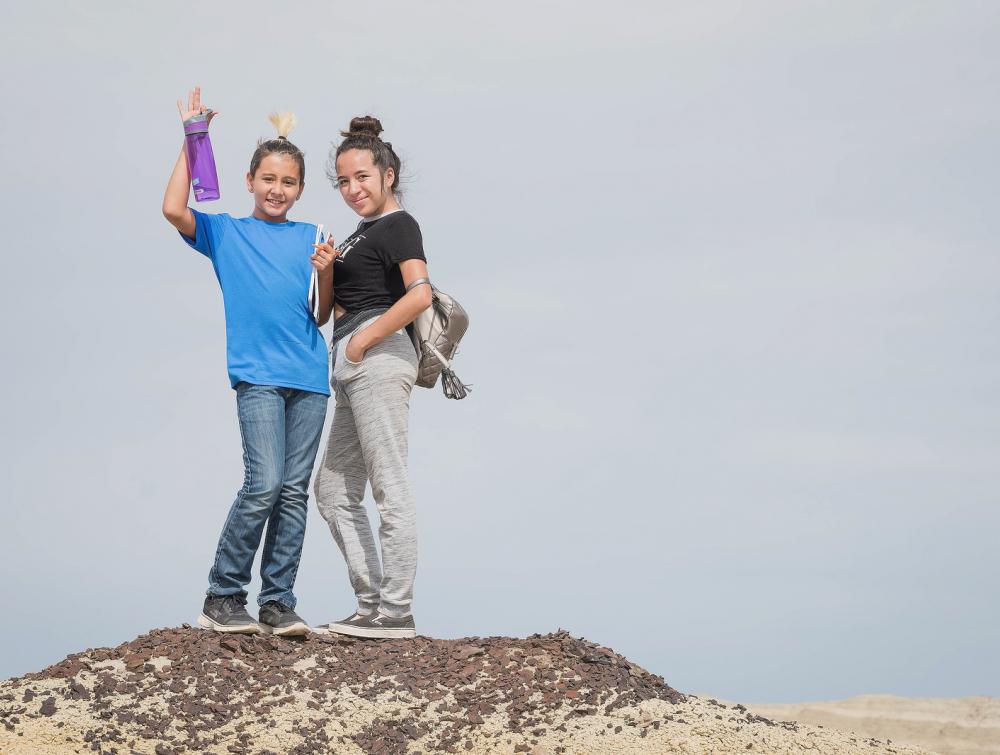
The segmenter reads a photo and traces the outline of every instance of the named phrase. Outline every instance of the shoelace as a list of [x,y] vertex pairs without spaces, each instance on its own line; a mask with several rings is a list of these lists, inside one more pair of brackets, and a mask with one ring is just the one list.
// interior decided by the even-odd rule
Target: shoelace
[[228,595],[223,604],[223,608],[233,611],[239,611],[244,609],[244,602],[236,595]]
[[269,601],[264,605],[269,605],[276,611],[280,614],[292,613],[292,609],[286,606],[282,603],[278,601]]

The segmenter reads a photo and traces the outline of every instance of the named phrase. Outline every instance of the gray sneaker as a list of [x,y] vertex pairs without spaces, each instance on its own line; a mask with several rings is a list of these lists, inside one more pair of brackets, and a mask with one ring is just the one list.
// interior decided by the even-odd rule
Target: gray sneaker
[[349,627],[356,626],[360,623],[364,623],[374,616],[374,613],[363,613],[356,611],[353,615],[340,621],[334,622],[330,622],[324,625],[320,625],[315,628],[321,632],[335,632],[339,631],[334,627]]
[[280,636],[301,636],[308,633],[309,628],[305,621],[296,614],[294,610],[277,601],[272,600],[264,603],[259,609],[259,625],[262,633]]
[[416,636],[414,621],[412,615],[399,618],[388,617],[377,613],[367,615],[362,615],[357,613],[341,622],[330,623],[326,626],[330,632],[364,638],[412,638]]
[[260,631],[257,623],[250,617],[245,608],[246,599],[238,595],[217,596],[209,595],[205,600],[201,614],[197,620],[198,626],[218,632],[254,634]]

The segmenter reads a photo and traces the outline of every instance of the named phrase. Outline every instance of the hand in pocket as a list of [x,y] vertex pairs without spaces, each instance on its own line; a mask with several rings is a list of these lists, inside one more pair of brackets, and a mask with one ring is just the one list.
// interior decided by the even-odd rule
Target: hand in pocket
[[364,332],[363,330],[354,334],[348,343],[345,349],[345,357],[349,362],[358,363],[362,361],[367,349],[361,347],[362,340],[358,337]]

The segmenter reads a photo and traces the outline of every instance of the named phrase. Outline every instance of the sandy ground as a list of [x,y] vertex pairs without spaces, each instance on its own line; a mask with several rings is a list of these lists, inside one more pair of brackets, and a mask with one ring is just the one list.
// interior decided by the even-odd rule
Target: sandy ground
[[[551,723],[541,735],[509,733],[503,712],[485,718],[477,731],[469,735],[460,746],[448,750],[424,749],[419,738],[404,750],[409,753],[451,752],[508,755],[634,755],[656,753],[698,754],[750,752],[774,754],[811,753],[818,755],[921,755],[930,752],[921,748],[882,742],[859,735],[802,725],[774,726],[739,708],[691,696],[685,703],[672,704],[658,699],[616,710],[610,715],[577,716],[575,706],[564,705],[548,717]],[[309,705],[314,699],[307,694],[276,709],[271,720],[232,719],[219,743],[194,749],[164,745],[136,738],[128,726],[116,727],[123,736],[117,752],[156,755],[191,752],[231,755],[242,740],[253,739],[252,753],[288,753],[304,741],[299,732],[302,722],[321,722],[332,752],[345,755],[365,755],[402,751],[358,746],[352,738],[377,721],[396,720],[408,714],[428,736],[447,727],[452,717],[432,708],[412,717],[419,706],[405,696],[389,695],[377,701],[366,701],[343,689],[336,699],[342,714],[328,717]],[[7,754],[55,755],[64,753],[111,752],[114,745],[93,734],[102,724],[83,704],[73,704],[12,731],[0,729],[0,752]],[[33,685],[43,695],[57,681]],[[95,743],[101,743],[101,750],[90,750]]]
[[913,699],[887,695],[865,695],[841,701],[778,705],[747,705],[750,710],[767,718],[783,721],[793,720],[811,725],[856,732],[860,735],[918,745],[945,755],[975,755],[1000,754],[1000,698],[978,696],[954,699]]

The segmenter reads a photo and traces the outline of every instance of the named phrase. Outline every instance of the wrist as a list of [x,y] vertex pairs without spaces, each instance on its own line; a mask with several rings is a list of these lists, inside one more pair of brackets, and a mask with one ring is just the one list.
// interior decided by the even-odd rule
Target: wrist
[[362,330],[358,335],[358,346],[366,351],[376,344],[376,339],[373,338],[372,329],[373,328],[369,327]]

